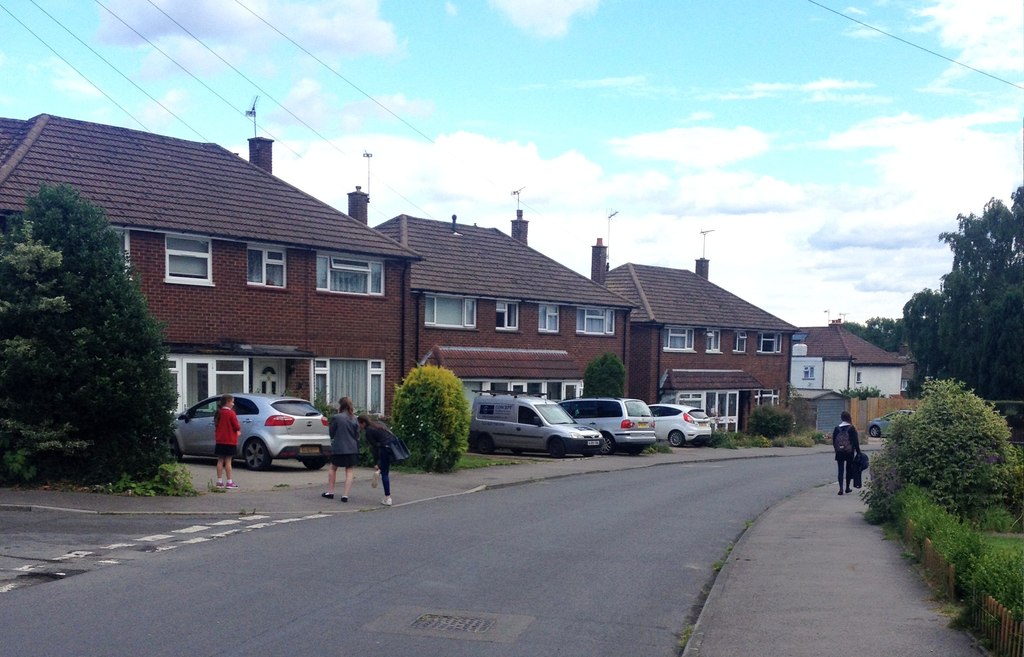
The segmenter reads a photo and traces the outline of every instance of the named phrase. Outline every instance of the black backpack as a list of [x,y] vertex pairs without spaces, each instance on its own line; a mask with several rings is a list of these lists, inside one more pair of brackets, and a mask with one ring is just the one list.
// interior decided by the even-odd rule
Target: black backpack
[[849,456],[853,454],[853,447],[849,432],[850,425],[842,425],[837,427],[833,441],[835,451],[837,455],[845,456]]

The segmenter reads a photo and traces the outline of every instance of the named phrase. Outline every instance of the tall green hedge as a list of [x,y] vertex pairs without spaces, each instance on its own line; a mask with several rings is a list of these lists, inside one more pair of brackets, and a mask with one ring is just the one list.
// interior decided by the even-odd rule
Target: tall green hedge
[[406,441],[411,453],[409,464],[427,471],[444,472],[451,471],[468,448],[468,438],[470,419],[470,409],[460,380],[450,370],[431,365],[414,368],[396,389],[392,410],[391,429]]

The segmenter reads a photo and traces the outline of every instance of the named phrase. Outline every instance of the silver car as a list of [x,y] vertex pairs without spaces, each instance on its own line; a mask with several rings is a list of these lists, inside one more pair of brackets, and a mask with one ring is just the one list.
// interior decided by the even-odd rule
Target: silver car
[[[252,393],[231,393],[235,400],[234,409],[242,429],[235,458],[243,459],[250,470],[266,470],[274,459],[297,459],[310,469],[320,469],[326,464],[330,450],[330,442],[327,419],[308,401],[298,398]],[[214,396],[197,403],[178,416],[175,423],[175,434],[169,445],[172,454],[179,459],[183,456],[214,456],[215,443],[213,418],[220,396]]]
[[655,433],[659,441],[667,441],[672,447],[681,447],[687,444],[699,445],[709,443],[712,435],[712,428],[710,419],[702,409],[678,404],[651,404],[650,408],[655,417]]
[[599,452],[605,455],[620,451],[632,454],[637,454],[656,442],[655,431],[655,419],[646,403],[637,399],[607,398],[580,398],[558,402],[578,424],[593,428],[602,434],[602,444]]

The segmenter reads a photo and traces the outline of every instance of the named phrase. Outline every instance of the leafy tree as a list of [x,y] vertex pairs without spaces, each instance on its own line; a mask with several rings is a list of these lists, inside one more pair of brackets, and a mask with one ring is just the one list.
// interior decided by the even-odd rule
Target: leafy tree
[[37,196],[28,198],[26,212],[11,219],[8,233],[0,237],[0,454],[0,481],[67,479],[90,483],[109,483],[128,478],[152,478],[167,457],[166,447],[175,399],[160,328],[151,315],[138,285],[131,279],[117,238],[100,209],[85,201],[71,187],[43,187]]
[[952,271],[944,276],[940,291],[926,289],[914,295],[904,307],[904,322],[907,340],[917,362],[919,377],[961,379],[984,397],[994,399],[1024,399],[1024,350],[1020,347],[1024,342],[1024,278],[1024,186],[1014,192],[1012,209],[994,199],[987,204],[981,217],[972,215],[958,217],[959,231],[940,234],[940,239],[949,245],[954,255]]
[[441,472],[451,471],[468,448],[468,437],[471,414],[461,383],[456,375],[448,369],[431,365],[414,368],[396,389],[392,409],[391,428],[406,441],[411,453],[410,464],[428,471]]
[[609,397],[623,397],[625,388],[625,367],[622,361],[615,354],[607,352],[589,363],[584,374],[584,391],[588,396]]
[[841,325],[848,331],[880,348],[890,352],[898,353],[904,342],[904,330],[902,318],[895,319],[879,317],[875,317],[868,319],[865,325],[854,322],[848,322]]

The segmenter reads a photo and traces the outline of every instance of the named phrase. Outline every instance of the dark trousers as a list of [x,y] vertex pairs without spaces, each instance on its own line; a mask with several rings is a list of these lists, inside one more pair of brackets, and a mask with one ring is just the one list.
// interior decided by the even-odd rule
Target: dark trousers
[[380,472],[383,489],[385,496],[390,496],[390,478],[389,478],[391,458],[391,451],[387,446],[383,446],[379,450],[378,464]]
[[844,487],[849,488],[851,483],[856,476],[858,487],[860,476],[859,471],[855,476],[854,471],[856,468],[854,461],[854,457],[852,456],[837,457],[837,478],[841,491]]

